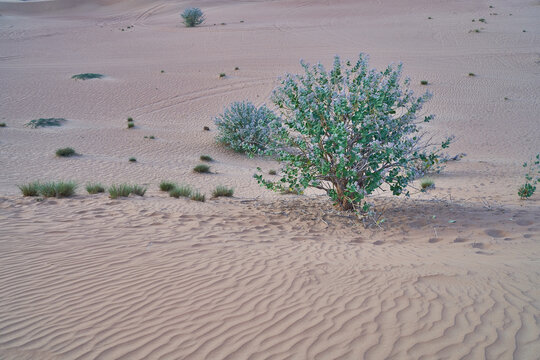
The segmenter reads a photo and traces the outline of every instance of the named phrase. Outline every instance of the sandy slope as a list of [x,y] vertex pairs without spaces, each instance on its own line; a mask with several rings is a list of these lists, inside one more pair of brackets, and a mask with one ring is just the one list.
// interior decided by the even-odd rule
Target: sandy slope
[[[0,359],[90,358],[281,359],[428,359],[534,359],[540,351],[540,212],[538,196],[524,203],[514,193],[523,176],[519,164],[540,150],[539,101],[540,6],[531,1],[295,1],[101,1],[97,2],[62,0],[24,4],[0,3],[0,121],[8,124],[0,133]],[[352,59],[361,51],[370,54],[374,67],[401,60],[417,91],[426,90],[417,83],[425,78],[435,96],[427,110],[438,115],[430,129],[440,136],[451,134],[458,136],[451,153],[467,153],[466,159],[450,164],[444,173],[435,177],[436,189],[405,200],[377,200],[379,210],[385,208],[383,229],[365,229],[355,218],[335,212],[326,200],[315,195],[285,197],[262,190],[251,177],[255,168],[278,169],[271,160],[247,159],[214,143],[215,132],[202,130],[230,101],[245,99],[265,103],[278,75],[299,69],[298,60],[330,62],[335,53]],[[151,187],[145,197],[114,201],[102,196],[79,195],[72,199],[37,201],[20,197],[15,185],[37,179],[140,183]],[[155,189],[162,178],[191,184],[208,193],[219,183],[235,187],[235,198],[198,203],[169,198]],[[180,26],[178,14],[186,5],[201,5],[208,17],[206,25],[191,30]],[[22,125],[38,117],[65,117],[68,121],[64,127],[33,130]],[[191,170],[202,153],[215,157],[212,175],[195,175]],[[70,159],[54,158],[55,149],[72,145],[82,156]],[[72,74],[95,71],[108,75],[104,80],[73,81]],[[135,117],[136,129],[125,130],[127,116]],[[133,155],[139,160],[134,165],[126,160]],[[471,22],[484,17],[488,23]],[[142,138],[154,134],[156,141]]]

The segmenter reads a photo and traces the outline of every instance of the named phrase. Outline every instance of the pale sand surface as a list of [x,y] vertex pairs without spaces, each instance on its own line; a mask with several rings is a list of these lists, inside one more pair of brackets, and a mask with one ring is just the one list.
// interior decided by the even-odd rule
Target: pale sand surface
[[[523,181],[521,163],[540,150],[539,98],[540,90],[540,7],[538,1],[229,1],[57,1],[22,3],[0,2],[0,122],[8,123],[0,132],[0,359],[437,359],[536,359],[540,353],[540,204],[538,194],[526,202],[517,199],[516,188]],[[416,90],[423,91],[420,80],[427,79],[435,96],[426,109],[438,116],[429,128],[438,136],[457,135],[450,154],[467,153],[461,161],[450,163],[442,174],[434,176],[436,188],[424,194],[415,191],[411,199],[376,198],[378,209],[385,209],[384,229],[366,229],[352,216],[336,212],[325,198],[309,191],[306,196],[284,196],[261,189],[252,178],[255,168],[278,169],[278,164],[266,159],[248,159],[216,144],[212,118],[232,101],[247,99],[259,104],[266,102],[278,76],[300,70],[298,59],[329,64],[335,53],[353,60],[359,52],[369,53],[374,67],[402,60]],[[20,196],[16,185],[37,179],[138,183],[150,186],[146,196],[113,201],[105,195],[87,196],[82,185],[74,198],[38,201]],[[199,203],[170,197],[156,190],[158,182],[165,179],[190,184],[209,194],[217,184],[235,187],[235,197]],[[178,13],[190,4],[201,7],[207,15],[206,24],[193,30],[181,26]],[[39,117],[64,117],[69,121],[60,128],[28,129],[22,125]],[[191,170],[202,153],[214,157],[213,175],[195,175]],[[69,145],[83,155],[68,159],[56,159],[53,151]],[[71,75],[93,71],[108,76],[102,80],[74,81]],[[137,128],[126,130],[126,117],[133,116]],[[134,165],[126,160],[132,155],[139,160]]]

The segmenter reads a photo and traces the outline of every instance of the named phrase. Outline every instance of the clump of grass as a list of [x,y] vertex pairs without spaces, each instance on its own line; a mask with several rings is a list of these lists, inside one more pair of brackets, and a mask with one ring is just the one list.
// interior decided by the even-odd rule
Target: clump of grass
[[131,159],[130,157],[128,161],[131,162],[137,162],[137,159],[135,157],[131,157]]
[[422,85],[428,85],[428,81],[426,80],[421,80],[420,83]]
[[163,70],[161,70],[161,73],[165,73],[165,71]]
[[205,131],[210,131],[210,128],[208,126],[204,126],[203,129]]
[[113,184],[108,188],[109,196],[112,199],[116,199],[120,197],[128,197],[132,192],[132,186],[128,184]]
[[426,191],[427,189],[432,188],[436,185],[435,184],[433,180],[429,178],[424,178],[426,179],[422,179],[420,184],[421,186],[422,191]]
[[52,126],[60,126],[67,120],[63,118],[38,118],[40,119],[36,119],[32,120],[24,125],[24,126],[32,128],[34,128]]
[[128,129],[134,128],[134,126],[135,126],[133,121],[128,121],[127,126]]
[[273,170],[273,169],[269,171],[269,175],[276,175],[277,174],[276,170]]
[[433,18],[431,17],[426,18],[430,20]]
[[470,72],[472,73],[468,73],[468,76],[471,77],[475,77],[476,75],[477,74]]
[[237,71],[239,70],[239,67],[235,67],[234,70]]
[[128,117],[127,120],[127,122],[133,122],[134,121],[132,117]]
[[174,183],[169,181],[162,181],[159,185],[160,190],[166,192],[168,192],[172,190],[177,187],[177,184]]
[[188,8],[187,7],[181,15],[181,16],[186,27],[194,27],[201,24],[205,21],[205,17],[201,9],[197,8]]
[[197,173],[209,173],[210,171],[210,167],[208,165],[204,164],[199,164],[192,170]]
[[201,155],[200,158],[201,161],[212,162],[213,160],[213,158],[207,155]]
[[226,186],[217,186],[215,190],[214,190],[212,194],[214,198],[221,197],[232,197],[234,192],[234,189],[225,187]]
[[219,76],[221,78],[225,78],[226,77],[226,73],[220,73]]
[[176,186],[176,187],[170,190],[169,193],[170,196],[175,198],[184,197],[188,198],[192,196],[193,190],[188,186]]
[[65,147],[67,148],[61,148],[56,150],[55,154],[59,157],[69,157],[77,155],[77,154],[74,149],[70,147]]
[[7,126],[5,122],[1,122],[3,123],[0,123],[0,127],[6,127]]
[[39,191],[40,183],[37,181],[22,185],[17,185],[17,186],[25,197],[28,196],[34,197],[39,195]]
[[479,22],[486,23],[486,20],[483,18],[478,19]]
[[202,202],[205,202],[206,198],[204,194],[203,194],[198,191],[196,191],[192,193],[190,197],[191,200]]
[[104,186],[99,183],[90,183],[86,185],[86,191],[90,194],[94,194],[106,192]]
[[139,185],[133,185],[131,188],[132,191],[130,191],[134,194],[143,197],[146,192],[147,188]]
[[73,74],[72,79],[80,80],[99,79],[104,77],[104,75],[96,73],[83,73],[81,74],[74,75]]
[[78,185],[74,182],[70,181],[58,181],[56,182],[50,182],[39,184],[38,189],[39,194],[44,197],[52,197],[61,198],[73,196]]
[[151,140],[155,139],[155,136],[152,135],[148,137],[150,138],[148,139],[153,139]]
[[470,30],[469,33],[480,33],[480,29],[472,29],[474,30]]

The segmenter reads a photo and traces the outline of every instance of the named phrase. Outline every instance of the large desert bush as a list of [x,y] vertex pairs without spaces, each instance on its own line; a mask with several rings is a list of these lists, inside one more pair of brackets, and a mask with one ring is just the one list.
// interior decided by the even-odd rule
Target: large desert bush
[[194,27],[201,24],[205,21],[205,17],[201,9],[197,8],[186,8],[181,15],[181,16],[186,27]]
[[280,111],[286,131],[271,145],[278,158],[282,163],[281,178],[276,181],[265,180],[260,173],[255,176],[260,183],[271,189],[281,191],[286,190],[300,192],[309,186],[324,190],[342,210],[366,211],[369,206],[365,198],[378,189],[389,189],[394,195],[407,194],[406,185],[416,177],[415,165],[419,161],[435,163],[438,157],[438,149],[448,147],[450,138],[435,146],[420,128],[420,123],[432,121],[434,115],[420,116],[423,104],[432,96],[427,92],[417,98],[409,88],[409,79],[401,80],[402,65],[389,66],[382,71],[369,69],[367,56],[361,54],[356,62],[343,63],[336,55],[332,69],[328,71],[320,64],[312,66],[302,62],[304,75],[287,75],[273,94],[273,101]]

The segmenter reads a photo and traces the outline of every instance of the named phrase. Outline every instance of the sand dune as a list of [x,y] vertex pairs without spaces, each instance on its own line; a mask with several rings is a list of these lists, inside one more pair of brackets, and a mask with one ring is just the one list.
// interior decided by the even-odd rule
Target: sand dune
[[[432,1],[218,1],[55,1],[28,3],[0,2],[0,122],[7,122],[0,134],[0,359],[536,359],[540,350],[540,212],[538,196],[520,202],[515,191],[524,178],[521,163],[540,150],[539,99],[540,8],[534,2]],[[416,92],[431,90],[435,96],[426,110],[438,116],[429,129],[439,137],[456,134],[451,154],[466,153],[464,160],[450,163],[435,179],[436,188],[424,193],[414,190],[411,199],[392,199],[384,193],[374,199],[386,222],[366,228],[355,216],[334,211],[332,204],[312,190],[304,196],[284,196],[261,189],[252,177],[258,165],[267,172],[280,166],[269,159],[249,159],[216,144],[213,120],[231,101],[247,99],[258,104],[266,103],[279,75],[300,71],[299,59],[328,64],[336,53],[352,59],[361,51],[370,54],[373,67],[402,60]],[[23,198],[15,186],[32,180],[73,179],[81,185],[75,198],[38,200]],[[171,198],[156,189],[161,179],[190,184],[208,194],[218,185],[234,186],[235,198],[198,202]],[[149,187],[147,195],[119,200],[85,194],[82,184],[90,181],[138,183]],[[202,7],[208,18],[203,26],[189,30],[180,25],[179,12],[190,4]],[[66,117],[66,125],[56,128],[30,129],[23,124],[40,117]],[[213,157],[212,174],[202,176],[191,171],[203,153]],[[81,156],[67,159],[55,158],[55,149],[71,145]],[[89,72],[105,74],[102,80],[75,81],[71,75]],[[135,129],[125,128],[128,115],[135,119]]]

